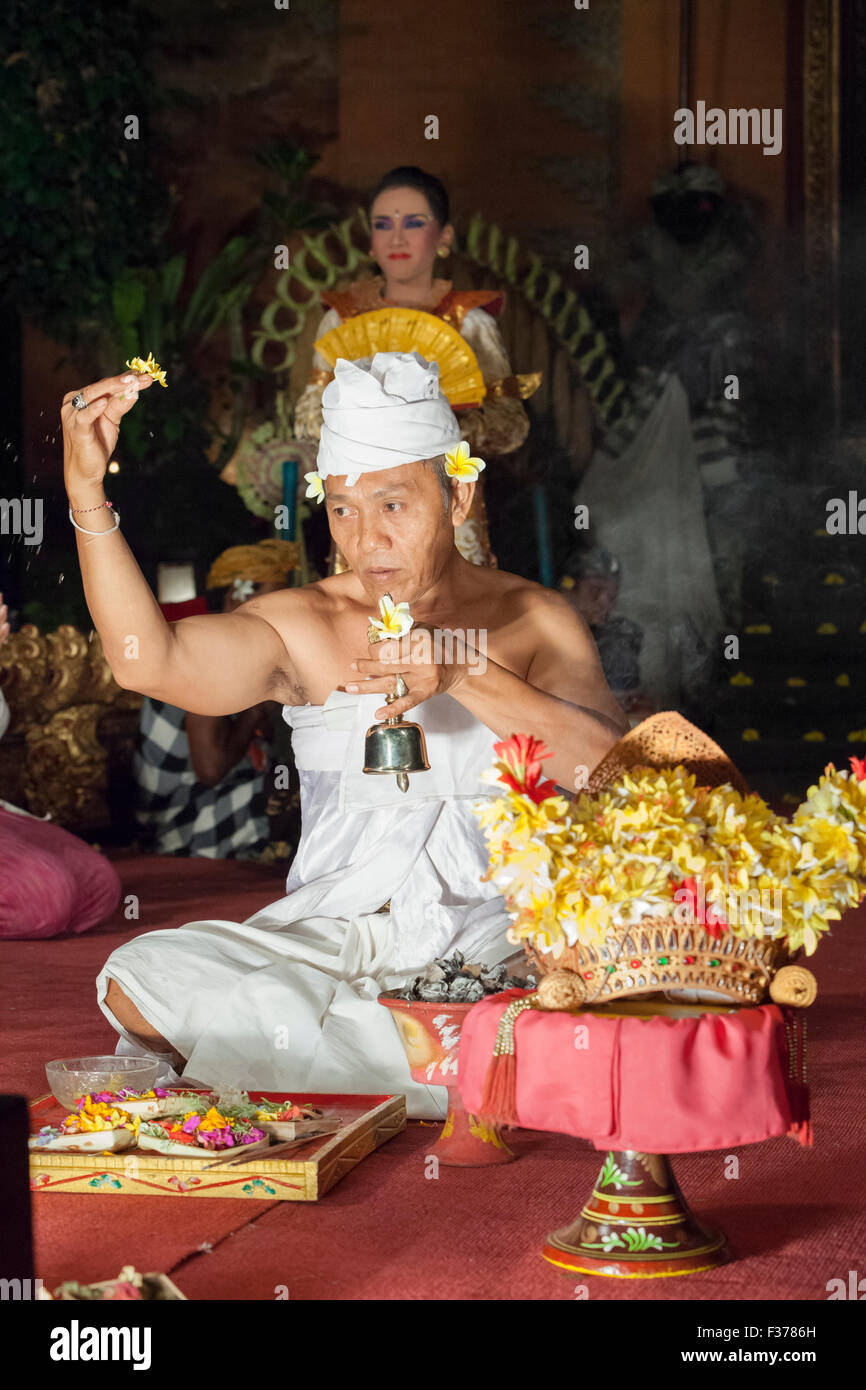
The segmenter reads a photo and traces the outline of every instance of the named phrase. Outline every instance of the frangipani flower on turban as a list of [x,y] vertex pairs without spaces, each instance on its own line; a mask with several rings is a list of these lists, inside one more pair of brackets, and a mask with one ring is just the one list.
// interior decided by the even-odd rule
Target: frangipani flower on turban
[[140,374],[148,374],[164,388],[168,388],[165,376],[165,371],[161,369],[151,353],[146,361],[139,357],[135,357],[126,363],[127,367]]
[[317,471],[305,472],[304,479],[308,486],[305,495],[308,498],[315,498],[319,504],[323,501],[325,496],[323,480]]
[[413,625],[414,620],[410,615],[408,602],[402,602],[395,605],[390,595],[384,595],[379,601],[380,619],[370,618],[370,626],[384,638],[401,637],[405,635]]
[[446,451],[445,456],[447,473],[451,476],[463,481],[476,481],[479,474],[486,466],[485,462],[477,457],[471,457],[469,443],[462,441],[453,448]]

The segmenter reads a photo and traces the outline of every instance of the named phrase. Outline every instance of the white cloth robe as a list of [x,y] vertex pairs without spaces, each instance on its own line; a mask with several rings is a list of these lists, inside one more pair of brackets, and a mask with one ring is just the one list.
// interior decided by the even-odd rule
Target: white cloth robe
[[[410,1117],[436,1119],[446,1115],[446,1089],[414,1083],[391,1013],[376,1002],[380,991],[407,983],[427,962],[460,949],[468,961],[495,965],[515,954],[506,937],[508,919],[503,900],[491,884],[480,882],[489,862],[483,836],[470,805],[485,789],[478,776],[493,763],[496,735],[448,695],[433,696],[409,716],[424,727],[431,771],[411,775],[408,793],[400,793],[394,777],[363,774],[364,735],[384,697],[333,692],[324,706],[284,707],[300,777],[303,833],[282,898],[243,922],[203,921],[143,934],[113,951],[96,982],[100,1007],[121,1036],[116,1052],[125,1055],[153,1055],[118,1023],[104,1002],[109,979],[113,977],[145,1017],[187,1061],[184,1081],[288,1092],[405,1093]],[[181,1079],[165,1057],[160,1082],[174,1085]],[[390,899],[390,914],[378,911]]]

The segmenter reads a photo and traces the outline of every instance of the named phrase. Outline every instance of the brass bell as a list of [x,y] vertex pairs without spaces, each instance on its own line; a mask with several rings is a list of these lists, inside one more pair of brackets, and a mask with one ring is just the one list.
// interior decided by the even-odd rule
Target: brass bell
[[[429,770],[424,732],[421,726],[396,716],[370,727],[365,734],[365,756],[364,773],[377,775],[388,774],[396,775],[398,787],[405,793],[408,789],[410,773]],[[407,694],[407,686],[398,675],[396,693],[386,696],[387,705]]]

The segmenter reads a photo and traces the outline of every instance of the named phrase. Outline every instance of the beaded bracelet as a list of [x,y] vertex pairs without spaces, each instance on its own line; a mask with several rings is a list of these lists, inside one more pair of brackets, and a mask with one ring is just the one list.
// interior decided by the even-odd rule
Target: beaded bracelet
[[115,521],[115,525],[102,532],[94,532],[86,528],[79,526],[74,520],[71,506],[69,512],[69,518],[75,529],[82,533],[94,536],[105,535],[110,534],[119,529],[119,515],[116,511],[112,510],[112,514]]
[[84,509],[80,509],[70,508],[70,510],[76,514],[82,514],[95,511],[107,507],[113,510],[113,504],[107,500],[95,507]]

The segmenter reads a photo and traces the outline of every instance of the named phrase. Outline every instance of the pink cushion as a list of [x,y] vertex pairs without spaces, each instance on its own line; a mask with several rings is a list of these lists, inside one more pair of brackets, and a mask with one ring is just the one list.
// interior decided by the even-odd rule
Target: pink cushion
[[[516,1113],[521,1127],[562,1132],[589,1139],[600,1149],[674,1153],[725,1148],[783,1135],[792,1130],[792,1108],[787,1085],[787,1047],[781,1010],[771,1004],[727,1014],[708,1014],[686,1018],[614,1018],[527,1010],[516,1019]],[[466,1109],[478,1113],[501,1013],[522,992],[513,991],[477,1003],[464,1020],[459,1051],[458,1084]]]
[[25,939],[55,936],[63,932],[83,933],[105,919],[119,904],[122,889],[117,873],[107,859],[70,833],[51,823],[16,814],[0,806],[0,939]]

